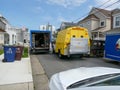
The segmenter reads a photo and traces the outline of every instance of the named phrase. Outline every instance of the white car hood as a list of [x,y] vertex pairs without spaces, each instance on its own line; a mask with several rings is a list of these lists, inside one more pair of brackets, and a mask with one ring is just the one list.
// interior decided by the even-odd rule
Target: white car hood
[[[106,68],[108,67],[104,68],[106,67],[93,67],[89,68],[91,67],[85,68],[86,67],[82,67],[80,68],[69,70],[55,74],[51,79],[51,82],[56,83],[57,86],[55,86],[63,89],[58,89],[58,88],[55,90],[66,90],[67,87],[72,84],[79,81],[89,78],[102,75],[116,73],[120,73],[120,69]],[[53,90],[52,88],[51,90]],[[58,84],[60,85],[57,85]]]

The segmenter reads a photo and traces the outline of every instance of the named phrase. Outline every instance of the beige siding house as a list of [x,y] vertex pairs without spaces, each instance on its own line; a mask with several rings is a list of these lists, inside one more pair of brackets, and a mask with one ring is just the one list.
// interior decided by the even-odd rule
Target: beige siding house
[[104,32],[105,32],[111,29],[111,11],[106,10],[97,8],[93,8],[90,12],[89,15],[77,23],[79,24],[79,25],[84,27],[88,29],[90,33],[91,37],[91,39],[96,40],[105,40],[105,37]]
[[116,9],[112,11],[112,19],[113,17],[112,29],[119,28],[120,28],[120,9]]
[[110,30],[105,33],[111,34],[116,33],[120,33],[120,9],[114,9],[113,11],[112,9],[111,16],[112,16],[111,21],[112,19],[111,24],[111,30]]

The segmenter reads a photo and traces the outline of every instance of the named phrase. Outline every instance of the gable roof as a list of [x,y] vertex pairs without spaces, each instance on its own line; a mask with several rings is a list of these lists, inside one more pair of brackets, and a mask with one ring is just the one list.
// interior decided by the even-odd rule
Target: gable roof
[[120,9],[117,8],[117,9],[112,10],[112,15],[115,14],[120,13]]
[[93,7],[89,14],[91,14],[92,11],[97,10],[96,12],[92,13],[93,14],[100,12],[107,17],[111,17],[111,11],[99,8],[97,8]]
[[66,26],[72,26],[77,25],[77,23],[69,22],[62,22],[61,26],[62,25],[64,24]]
[[[79,23],[85,21],[89,19],[94,19],[99,20],[99,19],[96,15],[95,17],[95,13],[101,12],[101,13],[107,17],[111,17],[111,13],[112,11],[107,10],[93,7],[88,16],[83,19],[77,22]],[[90,13],[94,10],[98,10],[93,13]]]
[[69,22],[62,22],[62,23],[60,27],[61,30],[67,28],[65,27],[77,26],[77,23]]
[[89,20],[90,19],[94,19],[99,20],[99,18],[93,14],[91,14],[89,15],[80,21],[78,23]]
[[105,15],[105,16],[110,17],[111,17],[111,11],[103,9],[98,8],[94,8],[97,10]]

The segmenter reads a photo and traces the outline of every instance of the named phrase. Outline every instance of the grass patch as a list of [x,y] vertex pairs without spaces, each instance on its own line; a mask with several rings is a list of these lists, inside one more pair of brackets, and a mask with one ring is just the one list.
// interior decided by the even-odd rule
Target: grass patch
[[0,50],[0,55],[4,53],[4,51],[2,50]]
[[29,53],[28,52],[28,47],[24,47],[23,54],[22,53],[22,58],[27,58]]

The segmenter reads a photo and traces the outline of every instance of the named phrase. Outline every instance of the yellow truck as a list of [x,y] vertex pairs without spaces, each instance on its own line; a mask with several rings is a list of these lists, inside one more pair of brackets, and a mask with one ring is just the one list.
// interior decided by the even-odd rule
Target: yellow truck
[[63,30],[59,31],[56,39],[55,48],[55,53],[58,53],[58,57],[61,58],[64,56],[70,57],[72,55],[77,54],[81,56],[83,56],[85,54],[89,55],[90,53],[90,39],[89,34],[87,29],[82,27],[76,26],[72,26],[74,27],[70,27]]

